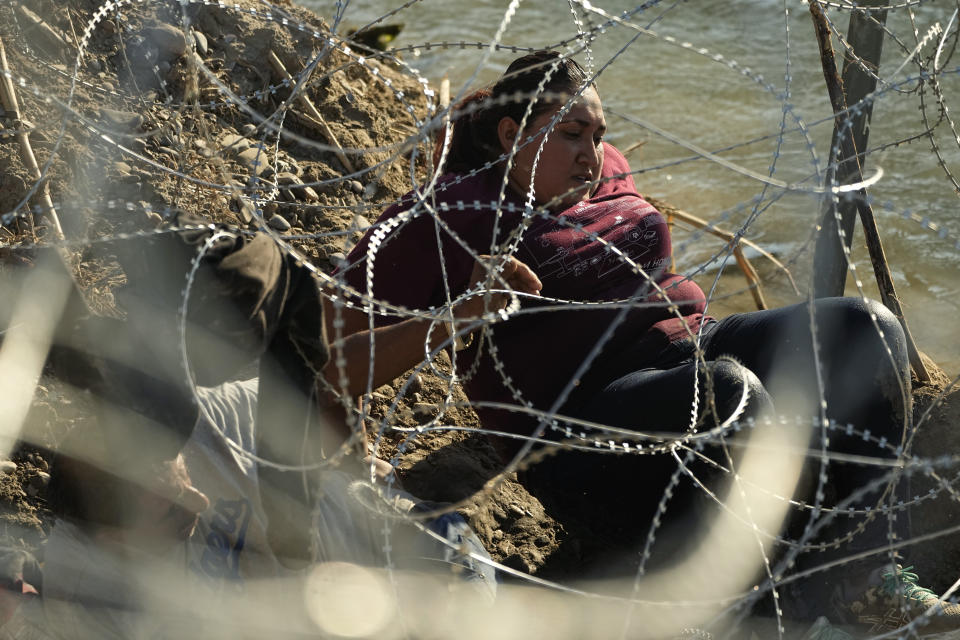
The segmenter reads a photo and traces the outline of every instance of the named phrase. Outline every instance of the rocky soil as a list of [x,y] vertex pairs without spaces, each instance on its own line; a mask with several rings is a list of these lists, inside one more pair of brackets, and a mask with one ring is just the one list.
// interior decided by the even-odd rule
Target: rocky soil
[[[123,315],[112,294],[125,278],[117,263],[96,250],[96,240],[109,237],[136,238],[164,227],[171,212],[181,208],[220,222],[251,230],[265,225],[325,272],[334,268],[384,205],[408,191],[423,171],[431,140],[418,136],[418,123],[429,117],[429,95],[411,72],[340,41],[328,50],[327,26],[311,13],[281,0],[267,16],[264,3],[238,0],[239,10],[199,4],[139,3],[97,17],[95,0],[39,0],[0,7],[0,30],[21,103],[21,121],[3,118],[0,142],[0,213],[37,211],[35,229],[26,217],[5,221],[0,233],[0,270],[25,260],[29,245],[56,238],[41,196],[47,187],[68,241],[72,266],[89,304],[101,314]],[[458,502],[495,559],[525,573],[578,567],[577,546],[562,544],[578,534],[558,525],[512,475],[488,486],[501,467],[485,437],[460,430],[423,433],[399,453],[403,434],[386,433],[380,456],[395,459],[406,489],[426,499]],[[49,447],[84,416],[84,398],[45,377],[36,392],[32,413],[11,461],[0,463],[0,534],[7,543],[38,550],[50,523],[44,497]],[[409,386],[400,378],[370,396],[370,427],[380,423],[396,399],[399,403],[389,423],[412,428],[436,418],[450,389],[443,377],[423,371]],[[949,381],[944,377],[917,392],[917,415],[933,405],[917,448],[928,455],[959,450],[960,396],[956,391],[944,399],[938,393]],[[936,574],[936,587],[945,589],[955,578],[955,565],[940,563],[941,553],[954,547],[936,545],[916,564]],[[441,424],[478,428],[479,423],[457,387]],[[12,131],[25,126],[44,177],[39,189]],[[321,52],[320,61],[298,92],[313,108],[294,95],[271,59],[272,54],[294,78]]]
[[[241,0],[238,9],[175,3],[128,7],[96,20],[94,0],[44,1],[11,9],[2,34],[12,75],[25,81],[17,90],[24,122],[40,167],[50,161],[45,182],[69,243],[73,269],[89,305],[100,314],[123,315],[112,294],[126,280],[121,269],[95,242],[104,238],[136,238],[166,227],[171,214],[179,208],[225,224],[252,230],[266,226],[323,271],[332,271],[383,208],[412,187],[411,173],[421,175],[432,142],[417,135],[432,98],[411,71],[373,59],[373,53],[340,41],[325,54],[299,92],[310,104],[291,96],[290,84],[270,61],[272,54],[292,77],[328,45],[326,25],[316,15],[282,1],[269,16],[261,3]],[[493,489],[477,493],[500,470],[497,456],[483,436],[443,431],[422,435],[394,461],[406,489],[428,500],[458,501],[495,558],[521,571],[536,571],[557,547],[562,531],[513,477],[502,478]],[[50,524],[43,493],[50,447],[84,415],[84,400],[53,379],[43,378],[20,445],[0,475],[0,521],[7,541],[37,550]],[[56,238],[42,198],[28,201],[35,212],[35,230],[23,216],[0,229],[0,269],[29,260],[28,246]],[[450,386],[441,377],[424,372],[409,389],[391,423],[411,428],[435,418]],[[12,134],[0,140],[0,213],[12,212],[36,183]],[[378,389],[371,399],[371,417],[384,417],[405,379]],[[476,415],[466,406],[446,410],[442,423],[478,427]],[[402,437],[388,432],[380,456],[392,458]],[[17,124],[7,115],[2,124],[9,135]],[[453,397],[465,406],[466,400],[458,387]]]

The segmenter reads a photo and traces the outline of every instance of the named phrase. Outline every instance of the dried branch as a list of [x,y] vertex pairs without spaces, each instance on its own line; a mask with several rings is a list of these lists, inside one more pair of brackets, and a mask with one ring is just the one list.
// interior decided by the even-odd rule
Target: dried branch
[[[8,63],[2,38],[0,38],[0,71],[3,75],[0,79],[0,102],[9,117],[16,132],[15,136],[20,146],[22,160],[27,167],[33,180],[40,181],[43,177],[33,152],[28,133],[21,115],[16,93]],[[51,226],[58,240],[62,240],[64,236],[62,228],[50,195],[48,182],[44,179],[39,196],[47,223]],[[31,225],[33,219],[31,214]]]
[[60,58],[65,50],[69,50],[69,45],[58,32],[35,13],[21,3],[16,5],[22,19],[27,25],[25,32],[29,39],[50,55]]
[[[309,98],[303,93],[299,93],[296,99],[306,111],[308,116],[315,122],[314,127],[325,139],[328,144],[333,147],[335,155],[349,173],[355,173],[355,168],[344,152],[342,147],[334,134],[320,113]],[[268,55],[268,59],[276,75],[282,80],[286,80],[293,89],[294,80],[280,60],[272,50]]]
[[751,241],[720,228],[697,216],[675,207],[663,201],[653,198],[647,198],[668,220],[671,225],[674,218],[694,228],[703,230],[733,245],[733,253],[741,269],[751,288],[751,292],[759,310],[767,308],[762,292],[760,279],[755,269],[747,258],[742,254],[742,246],[748,246],[770,261],[778,268],[783,271],[795,293],[799,296],[799,290],[789,269],[774,256]]
[[[863,227],[865,239],[874,270],[882,302],[899,320],[904,330],[910,363],[920,381],[927,382],[930,376],[921,358],[908,326],[887,262],[873,211],[867,200],[866,189],[861,189],[856,193],[858,211]],[[831,41],[831,34],[827,20],[822,8],[814,1],[809,6],[815,28],[827,90],[835,116],[835,132],[839,133],[846,128],[844,120],[848,112],[848,108]],[[854,139],[848,131],[846,135],[839,135],[840,149],[838,157],[842,159],[846,172],[855,184],[863,181],[862,170]]]

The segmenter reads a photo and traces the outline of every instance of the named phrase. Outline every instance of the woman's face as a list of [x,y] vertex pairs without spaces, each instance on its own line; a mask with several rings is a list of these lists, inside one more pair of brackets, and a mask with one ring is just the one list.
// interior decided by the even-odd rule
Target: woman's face
[[[536,203],[547,203],[555,199],[566,208],[590,197],[599,185],[590,183],[599,180],[603,163],[603,148],[601,143],[606,127],[601,103],[597,92],[591,87],[584,92],[548,134],[538,161],[533,181]],[[510,185],[525,196],[529,189],[534,158],[543,141],[542,134],[518,150],[509,172]],[[499,122],[498,135],[504,151],[509,152],[519,131],[518,125],[512,118],[506,117]],[[547,125],[560,109],[558,106],[536,117],[523,133],[523,140]]]

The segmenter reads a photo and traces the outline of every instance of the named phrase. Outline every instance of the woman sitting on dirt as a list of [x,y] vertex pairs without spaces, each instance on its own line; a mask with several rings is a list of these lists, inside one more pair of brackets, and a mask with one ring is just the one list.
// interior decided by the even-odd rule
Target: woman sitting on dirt
[[[388,380],[420,362],[426,353],[458,338],[454,359],[459,378],[486,428],[520,437],[497,439],[506,460],[533,434],[595,449],[598,443],[634,454],[606,455],[566,448],[526,467],[520,479],[568,529],[587,531],[585,557],[614,549],[635,550],[645,539],[664,491],[682,494],[687,483],[668,489],[678,466],[666,439],[629,438],[584,426],[582,421],[621,429],[675,434],[677,439],[736,420],[777,414],[810,426],[812,415],[820,425],[822,397],[825,416],[856,431],[828,433],[830,452],[890,457],[910,436],[910,376],[902,327],[887,309],[871,301],[848,298],[823,299],[773,310],[736,314],[718,321],[705,314],[705,295],[691,279],[666,272],[672,248],[666,220],[637,193],[629,165],[617,149],[603,141],[606,125],[598,91],[580,66],[554,52],[538,52],[516,59],[491,89],[476,93],[462,103],[442,165],[446,173],[425,196],[416,190],[386,210],[350,254],[339,275],[352,290],[354,306],[326,304],[327,329],[334,357],[341,348],[346,362],[328,364],[326,378],[335,386],[345,372],[349,392],[366,391],[371,338],[375,341],[374,381]],[[867,466],[830,464],[828,486],[840,499],[883,473]],[[869,514],[866,534],[857,530],[831,557],[887,544],[887,518]],[[850,505],[875,507],[890,496],[892,480]],[[701,478],[710,465],[697,460],[685,467]],[[519,300],[519,309],[496,315],[511,300]],[[847,529],[826,528],[831,537],[851,533],[852,525]],[[812,444],[818,451],[825,432],[817,428]],[[365,305],[374,307],[372,337]],[[806,510],[796,520],[810,520]]]

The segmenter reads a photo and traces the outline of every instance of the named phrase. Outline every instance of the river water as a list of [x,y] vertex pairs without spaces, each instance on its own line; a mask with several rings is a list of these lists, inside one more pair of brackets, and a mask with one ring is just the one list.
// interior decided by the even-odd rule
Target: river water
[[[539,48],[569,41],[580,62],[597,73],[610,131],[608,139],[628,153],[640,190],[730,230],[738,230],[788,264],[801,289],[806,289],[811,270],[810,238],[820,217],[820,195],[815,191],[827,160],[833,124],[808,6],[796,1],[752,0],[648,2],[646,8],[621,0],[607,0],[573,11],[566,0],[527,0],[507,19],[507,0],[420,0],[384,20],[405,25],[392,47],[435,86],[447,74],[454,95],[493,80],[516,54],[476,48],[475,43],[491,43],[502,26],[504,45]],[[919,92],[918,67],[909,54],[937,23],[944,36],[934,34],[919,50],[921,59],[932,60],[939,50],[938,78],[947,109],[958,104],[960,55],[952,55],[958,28],[951,18],[957,4],[927,3],[909,9],[897,1],[887,20],[888,34],[880,67],[881,91],[875,105],[865,169],[868,176],[883,171],[879,180],[869,187],[895,283],[917,344],[953,376],[960,372],[960,219],[950,171],[960,172],[960,145],[947,120],[935,127],[932,136],[894,145],[924,132],[922,105],[933,124],[940,112],[929,82]],[[694,273],[704,290],[713,290],[711,312],[718,316],[753,306],[742,275],[721,241],[677,227],[674,240],[677,270]],[[305,1],[306,5],[327,18],[341,31],[362,26],[404,5],[399,0]],[[780,271],[760,256],[752,258],[771,306],[796,300]],[[858,229],[852,253],[866,295],[877,297],[869,257]],[[847,32],[848,13],[834,9],[827,14],[842,34]],[[588,49],[574,39],[580,29],[594,36]],[[611,22],[604,14],[619,16],[629,11],[628,25]],[[852,276],[846,293],[858,294]],[[933,149],[939,147],[946,171]]]

